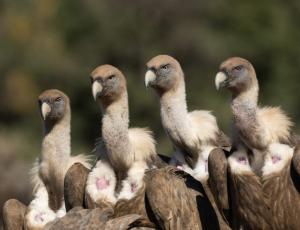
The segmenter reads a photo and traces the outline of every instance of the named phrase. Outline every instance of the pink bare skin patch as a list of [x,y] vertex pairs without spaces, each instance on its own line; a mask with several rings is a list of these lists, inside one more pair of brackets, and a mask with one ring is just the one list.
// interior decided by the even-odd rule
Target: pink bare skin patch
[[41,212],[39,213],[36,215],[35,214],[34,220],[38,222],[43,222],[44,220],[44,215],[47,213]]
[[239,163],[245,165],[247,165],[247,161],[246,157],[239,157],[238,160]]
[[281,158],[280,157],[275,155],[276,156],[272,156],[272,163],[275,164],[281,160]]
[[176,168],[180,170],[183,170],[183,168],[182,164],[178,161],[176,163]]
[[98,178],[96,182],[96,186],[98,190],[102,190],[107,188],[108,187],[110,183],[109,180],[108,180],[104,178]]
[[133,193],[137,191],[137,186],[138,188],[137,183],[133,183],[135,182],[131,183],[131,192]]

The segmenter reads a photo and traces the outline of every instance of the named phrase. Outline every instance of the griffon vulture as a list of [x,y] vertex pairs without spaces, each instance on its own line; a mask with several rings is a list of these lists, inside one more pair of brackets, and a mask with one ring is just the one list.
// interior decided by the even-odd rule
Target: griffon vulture
[[145,207],[144,194],[145,189],[144,176],[145,170],[150,168],[160,166],[155,163],[160,162],[160,160],[156,154],[155,143],[151,133],[148,129],[138,128],[129,128],[128,96],[127,95],[126,80],[122,72],[116,68],[110,65],[103,65],[98,67],[91,73],[92,89],[93,98],[99,103],[103,114],[102,121],[102,138],[96,148],[96,153],[98,160],[95,166],[89,174],[87,179],[86,188],[86,196],[87,206],[91,208],[96,207],[114,207],[116,217],[132,213],[147,216]]
[[291,131],[293,124],[284,112],[279,107],[258,107],[258,100],[259,87],[254,68],[250,62],[242,58],[235,57],[228,59],[221,64],[220,68],[215,80],[217,89],[222,88],[226,88],[232,93],[231,102],[231,107],[233,115],[233,143],[236,150],[228,159],[231,178],[233,209],[236,211],[235,216],[235,227],[238,228],[242,227],[248,229],[295,229],[299,228],[300,220],[300,204],[299,187],[300,183],[299,164],[299,151],[295,150],[297,140]]
[[[86,167],[90,167],[88,162],[88,158],[83,155],[73,156],[70,155],[70,126],[71,112],[69,103],[69,99],[63,92],[53,89],[44,91],[39,97],[38,101],[44,128],[44,136],[42,142],[41,156],[37,160],[31,172],[32,176],[33,190],[34,198],[29,205],[26,211],[24,220],[26,229],[41,229],[48,223],[56,219],[65,215],[66,211],[64,201],[64,178],[67,171],[75,162],[79,162]],[[13,215],[7,217],[7,219],[14,218],[13,213],[19,212],[18,208],[14,210],[6,210],[5,212]],[[8,208],[18,207],[18,205],[7,205]],[[7,229],[14,229],[16,228],[8,226]]]
[[[187,109],[184,74],[178,61],[172,57],[167,55],[158,55],[150,60],[147,64],[147,71],[145,75],[145,85],[154,88],[159,96],[160,102],[162,124],[167,134],[171,140],[176,150],[174,155],[170,163],[185,171],[201,182],[206,187],[206,191],[212,203],[215,203],[210,195],[213,191],[218,207],[222,210],[228,210],[227,189],[227,172],[226,159],[221,149],[212,151],[217,148],[226,148],[230,147],[229,139],[219,130],[215,117],[208,111],[202,110],[189,112]],[[209,176],[209,172],[214,175],[209,181],[210,189],[205,185]],[[213,151],[215,153],[210,156]],[[208,169],[208,163],[210,166]]]

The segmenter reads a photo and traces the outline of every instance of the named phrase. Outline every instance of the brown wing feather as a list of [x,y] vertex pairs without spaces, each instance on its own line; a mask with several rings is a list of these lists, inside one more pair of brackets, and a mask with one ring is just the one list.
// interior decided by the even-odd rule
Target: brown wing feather
[[[118,217],[127,215],[128,214],[137,214],[143,216],[145,219],[146,221],[147,217],[147,213],[145,203],[145,185],[143,185],[137,192],[135,196],[131,199],[129,200],[125,199],[117,200],[119,201],[115,204],[114,211],[114,217]],[[154,227],[153,222],[152,224],[150,220],[148,220],[148,225]]]
[[224,132],[220,131],[219,130],[217,142],[217,146],[227,151],[230,151],[232,144],[231,140]]
[[180,175],[180,177],[184,179],[186,185],[189,191],[192,195],[193,202],[196,203],[201,224],[203,229],[221,229],[223,230],[230,229],[227,219],[220,213],[216,204],[215,199],[207,183],[198,181],[193,177],[185,172],[177,170],[175,171],[176,175]]
[[142,216],[135,214],[129,214],[131,215],[126,215],[121,217],[115,218],[112,219],[108,221],[105,227],[105,230],[117,230],[137,229],[142,230],[151,229],[155,229],[155,227],[150,227],[153,225],[151,224],[150,226],[148,220],[143,218]]
[[279,142],[283,144],[289,145],[289,146],[293,147],[297,146],[297,145],[300,141],[300,136],[293,131],[291,131],[290,136],[287,138],[279,138]]
[[122,216],[123,217],[113,218],[114,212],[112,208],[108,208],[102,209],[98,208],[92,209],[84,209],[77,207],[68,212],[65,216],[57,220],[46,225],[45,230],[51,230],[62,229],[66,230],[81,229],[94,229],[121,230],[125,230],[130,229],[134,227],[145,227],[144,220],[140,215],[133,214]]
[[67,211],[77,206],[84,207],[85,186],[86,184],[87,178],[90,171],[90,170],[85,167],[82,164],[78,163],[74,163],[67,172],[65,177],[64,184],[64,196],[66,208]]
[[264,194],[262,185],[260,179],[254,174],[234,174],[230,172],[230,197],[232,205],[233,228],[238,229],[242,228],[249,229],[273,229],[272,222],[272,217],[266,194]]
[[[297,143],[296,149],[295,147],[294,154],[292,160],[292,166],[296,173],[298,177],[299,178],[295,178],[296,183],[300,188],[300,142],[298,145]],[[300,190],[299,191],[300,193]]]
[[217,205],[219,209],[219,210],[227,212],[229,209],[228,191],[227,176],[227,160],[225,155],[222,149],[214,149],[210,154],[208,160],[208,166],[209,176],[208,183],[211,190],[216,200]]
[[173,167],[164,167],[166,168],[149,170],[146,174],[146,194],[149,204],[159,226],[164,229],[202,229],[199,219],[196,203],[184,182],[184,180],[175,175]]
[[[299,175],[294,175],[294,170],[290,168],[291,165],[289,161],[288,164],[278,173],[270,174],[263,179],[264,192],[267,194],[270,201],[270,205],[272,214],[272,220],[277,229],[299,229],[300,219],[300,189],[299,191],[300,180]],[[295,176],[296,178],[292,178]]]
[[[300,140],[299,142],[300,139],[298,135],[295,135],[296,141],[296,148],[295,148],[292,160],[292,164],[289,166],[291,167],[290,171],[289,178],[292,183],[293,184],[289,186],[291,191],[293,191],[293,196],[286,196],[289,197],[291,202],[293,205],[288,207],[291,209],[297,210],[291,213],[294,213],[292,214],[299,213],[299,211],[296,206],[300,207]],[[299,221],[300,221],[300,217],[299,215],[296,219]],[[296,199],[298,204],[299,205],[294,205],[296,204]],[[287,202],[285,202],[285,205],[289,203]]]
[[146,161],[149,168],[158,167],[156,168],[161,168],[167,166],[170,160],[170,158],[166,156],[158,154],[154,154],[150,156]]
[[3,224],[4,230],[23,230],[24,228],[24,220],[25,214],[27,207],[22,203],[17,200],[13,199],[9,199],[11,200],[6,201],[3,206]]

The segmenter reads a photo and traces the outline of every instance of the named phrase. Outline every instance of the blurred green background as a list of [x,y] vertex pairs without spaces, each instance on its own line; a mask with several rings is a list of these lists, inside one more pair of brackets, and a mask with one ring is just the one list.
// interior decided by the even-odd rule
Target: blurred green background
[[[185,72],[189,109],[204,109],[213,110],[222,129],[227,132],[230,118],[229,101],[229,94],[225,92],[216,92],[214,85],[214,77],[221,62],[231,56],[241,56],[250,60],[255,66],[261,87],[260,103],[271,105],[281,105],[296,123],[300,123],[300,44],[300,0],[294,0],[257,0],[247,1],[233,0],[191,1],[169,0],[108,0],[66,0],[62,1],[48,0],[0,0],[0,173],[0,207],[7,198],[16,197],[27,204],[30,199],[30,189],[28,171],[35,157],[39,156],[42,131],[37,104],[37,97],[44,89],[57,88],[67,93],[71,99],[72,113],[72,141],[73,153],[90,153],[93,148],[95,138],[99,136],[101,116],[98,108],[92,98],[90,87],[89,74],[97,65],[108,63],[119,67],[128,78],[131,126],[148,126],[154,131],[160,153],[171,154],[172,148],[161,127],[158,100],[154,92],[145,89],[143,81],[145,70],[145,63],[154,56],[160,54],[170,54],[179,60]],[[295,128],[299,131],[300,125]]]

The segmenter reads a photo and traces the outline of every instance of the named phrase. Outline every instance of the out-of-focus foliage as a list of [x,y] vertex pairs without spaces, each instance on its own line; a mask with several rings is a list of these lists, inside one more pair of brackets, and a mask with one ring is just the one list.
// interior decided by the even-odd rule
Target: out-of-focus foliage
[[[101,112],[92,99],[88,74],[98,65],[108,63],[115,65],[123,71],[128,80],[131,122],[131,126],[148,126],[154,130],[160,153],[171,154],[171,146],[162,129],[160,122],[158,100],[153,91],[144,89],[143,80],[146,62],[155,55],[163,53],[172,55],[180,61],[186,74],[187,96],[190,109],[204,109],[213,110],[222,128],[227,131],[230,115],[228,93],[215,91],[214,84],[214,76],[221,61],[231,56],[241,56],[250,60],[256,68],[261,88],[260,100],[263,104],[281,105],[296,122],[300,123],[299,77],[300,73],[300,32],[299,28],[300,16],[300,0],[273,1],[263,0],[241,1],[237,0],[191,1],[169,0],[162,1],[158,0],[145,1],[135,0],[81,0],[77,1],[69,0],[60,1],[50,0],[1,0],[0,5],[0,112],[0,160],[1,168],[7,174],[1,174],[1,201],[15,195],[15,193],[5,194],[2,186],[10,182],[19,191],[28,191],[28,186],[17,186],[28,180],[26,166],[39,154],[41,137],[41,125],[36,100],[39,93],[44,89],[55,88],[63,90],[70,96],[72,104],[72,128],[73,152],[78,153],[83,151],[89,153],[93,147],[94,139],[99,136]],[[26,170],[20,175],[16,174],[23,166]],[[11,168],[7,166],[10,161],[16,161]],[[11,175],[17,175],[13,180]],[[9,147],[3,147],[2,143]]]

